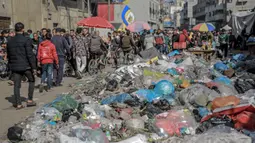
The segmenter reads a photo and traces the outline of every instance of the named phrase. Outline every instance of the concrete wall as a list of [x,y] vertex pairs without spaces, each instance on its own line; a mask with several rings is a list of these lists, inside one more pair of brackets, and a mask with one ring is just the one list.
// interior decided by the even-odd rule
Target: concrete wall
[[[83,12],[80,8],[80,5],[76,5],[79,6],[79,8],[69,8],[68,5],[60,5],[55,3],[54,4],[55,0],[48,0],[49,4],[50,2],[49,8],[46,3],[43,3],[43,1],[44,0],[0,0],[0,4],[2,5],[4,1],[4,8],[3,5],[0,9],[0,16],[11,17],[12,25],[13,25],[18,22],[21,22],[25,24],[25,29],[31,29],[34,31],[39,30],[42,28],[48,28],[52,29],[53,27],[53,23],[58,23],[58,27],[64,28],[67,29],[72,29],[77,27],[76,23],[85,17],[88,17],[87,10],[86,10],[84,14]],[[47,19],[49,18],[48,14],[50,13],[51,15],[51,19]],[[44,1],[44,2],[47,2],[47,0]]]

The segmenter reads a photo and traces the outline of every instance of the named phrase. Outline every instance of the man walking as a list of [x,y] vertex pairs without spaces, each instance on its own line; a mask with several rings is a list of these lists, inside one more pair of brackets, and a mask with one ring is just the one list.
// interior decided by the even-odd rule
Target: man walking
[[77,28],[76,33],[78,34],[74,37],[73,41],[74,40],[73,54],[73,58],[77,59],[76,60],[77,69],[76,74],[78,79],[82,79],[81,72],[82,74],[85,69],[87,64],[87,56],[88,48],[86,44],[86,42],[82,36],[82,28]]
[[15,26],[16,36],[10,39],[7,46],[7,52],[9,67],[13,74],[14,84],[14,93],[15,101],[14,106],[17,110],[20,109],[24,108],[24,107],[21,102],[20,94],[21,82],[22,77],[25,76],[27,77],[29,84],[28,94],[27,107],[36,106],[36,104],[33,100],[33,96],[35,83],[35,79],[34,75],[36,74],[36,62],[35,57],[32,50],[32,41],[30,38],[26,38],[23,34],[24,30],[24,24],[23,24],[19,22],[15,24]]
[[57,28],[56,30],[56,34],[52,37],[52,42],[55,46],[56,48],[59,61],[59,67],[57,68],[56,64],[54,67],[54,71],[53,76],[54,84],[57,86],[61,86],[62,81],[64,73],[63,74],[64,70],[65,59],[66,53],[69,57],[70,53],[70,49],[68,44],[66,40],[62,35],[61,37],[61,28]]

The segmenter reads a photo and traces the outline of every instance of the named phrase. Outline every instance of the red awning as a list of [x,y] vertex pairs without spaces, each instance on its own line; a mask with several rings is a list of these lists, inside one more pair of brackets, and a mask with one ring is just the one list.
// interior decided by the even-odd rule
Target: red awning
[[79,26],[95,27],[96,28],[109,28],[113,29],[114,27],[110,22],[105,19],[101,17],[88,17],[90,18],[86,18],[81,20],[76,24]]

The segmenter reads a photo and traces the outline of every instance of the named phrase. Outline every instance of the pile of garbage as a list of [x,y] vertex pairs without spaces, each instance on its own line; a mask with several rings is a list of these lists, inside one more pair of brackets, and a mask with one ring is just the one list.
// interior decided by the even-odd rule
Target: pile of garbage
[[219,143],[224,142],[238,143],[242,142],[249,143],[255,142],[255,109],[254,105],[255,101],[255,75],[248,72],[253,67],[253,58],[241,54],[235,55],[230,59],[225,61],[215,60],[208,62],[189,53],[176,51],[172,51],[168,56],[162,56],[162,59],[156,58],[144,62],[139,61],[132,65],[122,67],[111,73],[103,73],[94,77],[89,78],[82,80],[77,83],[72,85],[72,89],[68,94],[63,94],[50,103],[43,106],[36,110],[34,115],[14,126],[9,128],[7,135],[10,141],[46,143],[143,143],[153,142],[158,143]]

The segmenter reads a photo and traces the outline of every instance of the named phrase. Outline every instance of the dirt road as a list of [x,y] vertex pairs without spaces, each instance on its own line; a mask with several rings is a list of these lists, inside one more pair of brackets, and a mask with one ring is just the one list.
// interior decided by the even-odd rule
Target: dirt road
[[[50,102],[51,101],[55,98],[56,98],[57,94],[68,92],[70,89],[69,85],[73,83],[77,82],[77,80],[73,78],[65,78],[64,81],[63,85],[64,86],[55,88],[50,92],[39,93],[38,89],[35,90],[34,99],[37,103],[37,107],[27,108],[20,110],[17,111],[16,109],[12,107],[13,97],[13,86],[9,86],[7,82],[8,81],[0,81],[0,143],[1,141],[6,139],[6,135],[8,128],[21,121],[30,115],[34,113],[34,112],[38,107]],[[22,84],[21,93],[22,98],[24,101],[27,97],[28,90],[28,86],[27,82]]]

